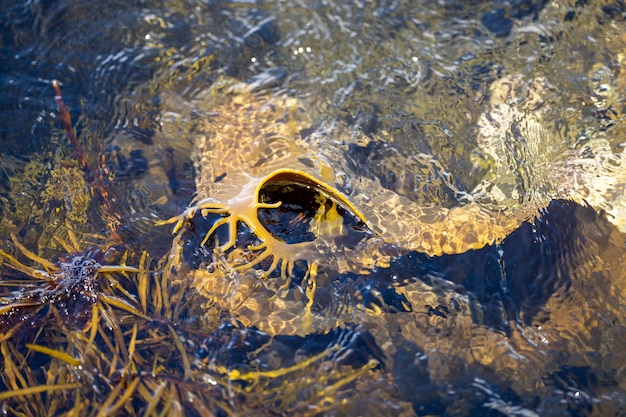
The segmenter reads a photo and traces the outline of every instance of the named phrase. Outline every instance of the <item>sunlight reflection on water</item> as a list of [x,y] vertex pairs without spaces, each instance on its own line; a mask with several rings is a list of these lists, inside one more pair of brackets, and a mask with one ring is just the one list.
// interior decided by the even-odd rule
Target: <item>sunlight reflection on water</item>
[[[625,11],[621,2],[474,1],[410,2],[317,1],[313,2],[145,1],[139,6],[112,0],[94,6],[90,1],[31,2],[0,6],[0,62],[7,71],[0,75],[0,207],[3,213],[1,313],[6,331],[20,321],[46,326],[45,308],[8,313],[11,302],[33,301],[27,267],[16,272],[11,255],[28,264],[38,263],[15,243],[53,261],[71,250],[137,265],[143,249],[156,279],[124,277],[105,294],[141,304],[148,284],[151,303],[141,305],[156,324],[151,329],[137,313],[116,324],[123,332],[92,336],[102,353],[97,372],[81,366],[77,375],[97,381],[82,389],[90,410],[120,394],[116,378],[134,368],[143,378],[125,411],[132,415],[178,403],[189,412],[368,415],[621,415],[626,408],[624,371],[626,182],[623,112],[626,77]],[[182,213],[194,197],[228,185],[243,188],[220,149],[199,143],[233,143],[242,148],[256,134],[260,143],[296,138],[307,152],[291,159],[306,169],[333,169],[330,181],[359,209],[372,214],[377,232],[396,214],[397,240],[382,242],[354,218],[348,232],[315,243],[327,260],[315,273],[299,262],[289,280],[277,273],[262,281],[254,272],[237,274],[229,265],[245,263],[255,252],[244,246],[222,255],[214,241],[199,245],[219,215],[187,218],[171,252],[172,236],[155,222]],[[449,230],[444,213],[476,205],[511,224],[496,245],[433,257],[410,248],[411,220],[407,214],[416,206],[430,208],[420,237],[432,248],[454,234],[469,235],[481,222],[471,211]],[[80,337],[57,342],[66,329],[53,322],[40,339],[29,331],[3,344],[2,365],[20,361],[28,385],[51,383],[35,369],[60,365],[40,352],[30,364],[25,343],[44,345],[92,360]],[[279,236],[305,231],[323,194],[303,205],[294,200],[306,192],[281,184],[280,193],[292,192],[282,210],[268,209],[263,214]],[[95,177],[85,179],[57,118],[51,81],[59,78],[79,137],[84,142]],[[28,405],[16,396],[3,410],[31,413],[46,409],[44,396]],[[255,169],[253,158],[272,163],[277,154],[243,157],[241,169]],[[227,167],[207,180],[199,160]],[[117,366],[104,373],[105,352],[115,344]],[[8,371],[0,379],[0,392],[19,389]],[[392,194],[401,202],[391,209],[370,204]],[[255,229],[241,227],[237,237],[253,246]],[[178,380],[188,384],[188,401],[174,395]],[[59,401],[58,412],[74,407],[73,393]],[[115,237],[126,245],[118,254],[106,251]],[[134,363],[124,344],[139,340]],[[156,389],[167,393],[163,403],[149,400]],[[171,291],[172,306],[156,294]],[[332,216],[357,215],[345,207]],[[108,192],[96,194],[93,181]]]

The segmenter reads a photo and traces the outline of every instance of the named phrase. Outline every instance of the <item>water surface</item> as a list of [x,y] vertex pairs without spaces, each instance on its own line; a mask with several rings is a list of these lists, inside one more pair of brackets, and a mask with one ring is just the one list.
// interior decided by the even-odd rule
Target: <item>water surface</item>
[[[387,1],[245,2],[164,0],[131,2],[37,1],[1,5],[0,54],[0,207],[2,211],[1,386],[4,412],[39,415],[76,409],[80,415],[97,414],[102,405],[123,415],[181,414],[442,415],[624,415],[626,405],[624,363],[625,220],[624,103],[626,37],[623,5],[617,1],[461,1],[419,2]],[[233,95],[234,85],[276,95],[289,92],[306,111],[306,122],[297,126],[299,137],[316,139],[320,157],[334,159],[338,186],[347,196],[366,177],[424,207],[462,208],[471,200],[520,224],[497,244],[469,252],[434,257],[390,245],[391,264],[362,274],[337,270],[322,282],[310,311],[324,326],[272,332],[262,325],[267,305],[235,312],[231,304],[198,291],[166,262],[172,243],[171,229],[154,224],[184,211],[196,193],[198,124]],[[81,170],[56,108],[52,79],[59,80],[76,132],[88,155],[89,173]],[[180,262],[196,278],[208,255],[189,234]],[[34,254],[61,266],[60,274],[84,281],[48,284],[11,260],[56,274]],[[155,271],[102,273],[95,277],[90,261]],[[211,291],[236,298],[246,291],[246,280],[233,290],[229,281]],[[288,294],[307,294],[303,270],[297,270]],[[261,295],[278,293],[276,279],[250,283]],[[301,311],[287,303],[278,328]],[[80,361],[78,366],[70,358],[26,345],[46,346]],[[197,220],[198,235],[217,219]],[[293,211],[309,206],[292,198]],[[69,294],[54,293],[54,288],[68,288]]]

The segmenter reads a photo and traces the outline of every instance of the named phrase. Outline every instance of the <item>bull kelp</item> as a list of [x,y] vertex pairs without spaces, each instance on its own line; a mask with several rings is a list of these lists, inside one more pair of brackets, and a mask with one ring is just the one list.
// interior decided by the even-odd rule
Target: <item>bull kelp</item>
[[7,62],[0,102],[0,208],[0,408],[9,415],[282,415],[606,416],[626,414],[624,312],[626,288],[624,99],[624,5],[618,1],[488,1],[456,2],[357,1],[275,2],[183,1],[101,2],[96,10],[91,2],[62,0],[54,3],[36,1],[0,6],[0,59]]

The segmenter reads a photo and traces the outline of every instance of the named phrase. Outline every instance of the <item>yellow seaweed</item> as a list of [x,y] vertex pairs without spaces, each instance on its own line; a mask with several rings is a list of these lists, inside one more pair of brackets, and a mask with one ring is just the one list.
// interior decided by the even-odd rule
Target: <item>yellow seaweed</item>
[[99,297],[107,304],[113,306],[130,313],[136,316],[148,321],[153,321],[150,317],[142,313],[138,310],[132,305],[126,301],[116,297],[111,296],[104,294],[100,294]]
[[[281,277],[291,276],[296,260],[311,258],[311,242],[294,243],[290,244],[277,239],[262,223],[259,218],[259,209],[279,208],[282,202],[268,203],[260,201],[261,190],[271,184],[278,183],[298,184],[319,192],[321,196],[318,200],[320,208],[313,220],[316,236],[334,234],[341,234],[342,218],[336,211],[338,203],[366,225],[370,226],[364,215],[339,191],[304,171],[292,169],[280,169],[274,171],[256,183],[252,182],[242,187],[238,194],[222,203],[218,203],[212,197],[200,200],[180,215],[168,220],[159,222],[160,225],[175,223],[173,233],[180,231],[186,222],[191,221],[198,211],[205,217],[209,214],[223,215],[210,228],[200,244],[205,245],[208,240],[215,235],[218,228],[224,225],[228,228],[229,241],[218,246],[223,253],[236,246],[239,221],[246,225],[261,242],[257,245],[247,247],[252,251],[257,253],[257,258],[245,264],[233,268],[239,271],[251,268],[272,257],[272,261],[261,277],[266,277],[280,266]],[[327,198],[332,202],[330,211],[325,208]]]
[[66,353],[54,349],[39,345],[30,344],[26,344],[26,347],[31,350],[42,353],[60,360],[64,362],[73,366],[80,366],[82,363],[82,361],[73,357]]
[[44,385],[35,386],[19,389],[0,392],[0,400],[4,400],[15,397],[20,397],[46,392],[64,390],[80,388],[81,384],[75,383],[73,384]]

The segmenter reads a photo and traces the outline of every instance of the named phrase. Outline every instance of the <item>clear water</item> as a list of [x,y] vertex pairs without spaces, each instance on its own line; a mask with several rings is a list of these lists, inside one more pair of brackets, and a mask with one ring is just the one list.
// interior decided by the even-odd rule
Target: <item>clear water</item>
[[[93,362],[91,371],[73,373],[56,384],[79,382],[82,387],[11,396],[1,406],[5,412],[41,413],[54,402],[57,412],[71,410],[78,392],[88,400],[79,413],[96,415],[100,404],[120,399],[119,414],[152,412],[201,414],[208,409],[216,414],[441,415],[623,415],[626,411],[624,362],[625,218],[624,103],[626,80],[626,10],[620,1],[392,1],[242,2],[165,0],[128,2],[38,1],[0,3],[0,200],[3,251],[32,266],[15,241],[57,264],[68,251],[54,236],[70,242],[75,233],[74,252],[100,261],[127,262],[101,248],[122,242],[130,265],[138,265],[141,251],[147,251],[154,270],[173,242],[168,230],[153,225],[186,209],[195,191],[193,128],[179,117],[178,110],[196,107],[197,115],[210,110],[197,101],[202,92],[230,79],[259,84],[272,91],[291,89],[305,103],[318,133],[342,127],[340,142],[362,147],[382,139],[408,155],[433,155],[440,163],[436,177],[453,178],[454,187],[494,210],[522,220],[538,214],[538,220],[523,224],[500,244],[469,253],[432,258],[412,251],[397,257],[390,267],[366,276],[340,275],[317,307],[320,315],[341,317],[342,325],[306,336],[278,335],[272,338],[254,328],[232,328],[225,313],[198,307],[183,285],[172,290],[180,306],[145,307],[158,325],[138,324],[138,338],[146,340],[131,379],[121,345],[132,340],[132,321],[118,323],[121,333],[102,331],[95,340],[108,353],[107,339],[121,352],[118,363]],[[25,343],[40,344],[79,356],[81,350],[46,327],[45,310],[16,315],[44,329],[12,336],[13,318],[1,321],[5,333],[0,391],[53,383],[45,374],[72,364],[41,354],[28,356]],[[76,129],[88,155],[92,178],[86,180],[75,162],[75,152],[59,120],[51,80],[59,80]],[[426,202],[418,192],[414,202],[450,207],[465,204],[464,197],[445,195]],[[21,278],[4,258],[2,286],[16,292],[14,281]],[[190,372],[166,325],[176,329],[193,367]],[[158,360],[152,348],[152,337],[173,350]],[[75,332],[90,333],[87,318],[74,322]],[[8,369],[19,361],[25,380],[24,384]],[[168,393],[162,403],[148,400],[158,388]],[[362,168],[381,179],[388,173],[373,165]],[[125,374],[129,397],[114,389]],[[10,305],[15,293],[2,292],[1,305]],[[259,373],[248,379],[238,378],[231,370]],[[134,296],[142,284],[122,284]],[[292,369],[287,374],[271,373],[276,369]],[[176,389],[186,383],[187,397]]]

